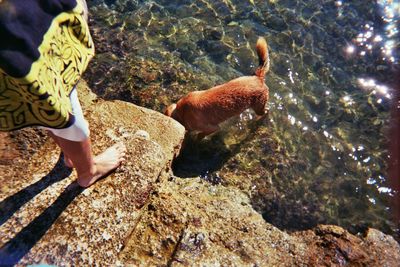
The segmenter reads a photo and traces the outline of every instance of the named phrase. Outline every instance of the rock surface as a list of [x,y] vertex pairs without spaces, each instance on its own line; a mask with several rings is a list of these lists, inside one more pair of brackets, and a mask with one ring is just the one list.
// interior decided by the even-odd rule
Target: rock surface
[[289,234],[269,224],[252,208],[248,196],[235,186],[212,185],[198,178],[183,179],[175,177],[170,170],[171,161],[178,152],[184,136],[184,130],[181,125],[159,113],[119,101],[110,102],[97,99],[82,82],[79,87],[80,96],[91,130],[91,137],[95,153],[122,139],[129,149],[126,161],[116,172],[84,191],[75,183],[76,173],[63,165],[59,149],[42,131],[30,129],[0,135],[0,184],[0,266],[45,263],[60,266],[119,266],[308,266],[400,266],[400,245],[391,237],[371,228],[364,235],[354,236],[338,226],[321,225],[314,229]]

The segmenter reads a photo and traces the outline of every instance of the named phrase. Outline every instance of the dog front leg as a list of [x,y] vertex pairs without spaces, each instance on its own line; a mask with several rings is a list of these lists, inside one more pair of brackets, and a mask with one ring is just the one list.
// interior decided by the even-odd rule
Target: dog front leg
[[211,134],[219,130],[220,129],[218,125],[217,126],[211,125],[209,125],[206,130],[204,130],[197,135],[197,140],[199,141],[206,137],[206,136]]

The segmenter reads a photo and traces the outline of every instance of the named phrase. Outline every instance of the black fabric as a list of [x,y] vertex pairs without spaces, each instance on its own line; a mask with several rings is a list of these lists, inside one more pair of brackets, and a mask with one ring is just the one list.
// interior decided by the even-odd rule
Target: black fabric
[[43,39],[43,37],[49,28],[53,19],[59,14],[73,9],[77,4],[76,0],[4,0],[0,2],[0,68],[10,75],[16,77],[24,77],[29,73],[32,63],[38,59],[40,55],[38,49]]

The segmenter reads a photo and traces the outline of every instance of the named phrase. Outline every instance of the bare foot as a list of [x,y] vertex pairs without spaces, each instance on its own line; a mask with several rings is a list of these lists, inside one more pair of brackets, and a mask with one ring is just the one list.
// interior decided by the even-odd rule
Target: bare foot
[[126,152],[126,146],[121,142],[110,147],[100,154],[94,158],[94,167],[92,173],[87,175],[83,175],[82,177],[78,177],[77,181],[80,186],[84,187],[88,187],[94,183],[99,179],[107,175],[118,167],[124,159]]

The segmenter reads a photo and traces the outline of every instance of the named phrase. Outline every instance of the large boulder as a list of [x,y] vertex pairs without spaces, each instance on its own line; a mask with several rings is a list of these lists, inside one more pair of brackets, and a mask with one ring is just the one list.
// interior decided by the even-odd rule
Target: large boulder
[[189,179],[176,178],[164,183],[150,201],[140,221],[133,231],[129,240],[121,255],[121,261],[136,266],[161,266],[170,264],[188,266],[276,266],[282,263],[292,266],[297,262],[303,262],[303,256],[307,247],[300,243],[296,239],[265,222],[259,214],[253,210],[249,203],[249,199],[237,189],[212,185],[197,178]]
[[120,256],[120,260],[126,264],[136,266],[279,266],[399,266],[400,258],[400,245],[390,236],[386,235],[375,229],[370,229],[362,236],[355,236],[340,227],[331,225],[320,225],[314,229],[288,234],[265,222],[260,214],[254,211],[247,196],[238,189],[212,185],[197,178],[189,179],[176,178],[165,182],[151,198],[146,207],[140,220],[134,229]]

